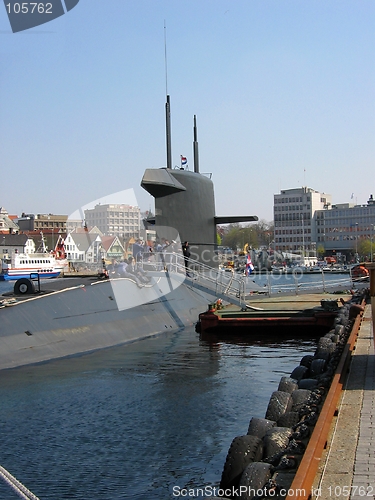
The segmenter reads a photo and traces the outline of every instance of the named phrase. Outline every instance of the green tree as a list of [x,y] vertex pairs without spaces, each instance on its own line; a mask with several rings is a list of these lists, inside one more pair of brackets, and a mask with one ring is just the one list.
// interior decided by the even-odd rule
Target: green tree
[[238,245],[238,237],[240,226],[239,224],[231,224],[229,225],[228,225],[224,234],[222,240],[223,245],[228,247],[232,249],[232,250],[236,250]]
[[[362,261],[370,261],[371,259],[371,243],[370,239],[361,239],[358,244],[358,249],[359,259]],[[375,245],[373,241],[372,248],[373,254],[375,250]]]
[[238,249],[243,250],[246,245],[248,245],[252,248],[258,248],[261,246],[269,246],[269,245],[273,239],[274,229],[273,223],[269,223],[263,220],[248,225],[232,224],[228,225],[224,233],[222,240],[222,244],[236,250]]
[[319,244],[316,250],[318,258],[321,259],[323,258],[325,251],[325,249],[323,245],[321,244]]

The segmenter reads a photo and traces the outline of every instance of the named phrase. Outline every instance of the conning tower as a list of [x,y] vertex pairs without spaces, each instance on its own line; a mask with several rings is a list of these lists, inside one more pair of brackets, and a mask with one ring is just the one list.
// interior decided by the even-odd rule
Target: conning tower
[[[191,257],[211,266],[218,265],[214,258],[216,243],[216,224],[252,221],[258,220],[258,216],[240,216],[218,217],[215,214],[214,186],[212,180],[199,172],[198,144],[197,135],[196,116],[194,116],[194,139],[193,143],[194,161],[194,172],[182,169],[173,169],[167,164],[167,168],[153,169],[146,169],[140,185],[155,198],[155,225],[172,227],[177,230],[182,241],[188,241],[190,245]],[[170,132],[170,105],[169,96],[167,96],[166,113],[167,127],[167,158],[171,159]]]

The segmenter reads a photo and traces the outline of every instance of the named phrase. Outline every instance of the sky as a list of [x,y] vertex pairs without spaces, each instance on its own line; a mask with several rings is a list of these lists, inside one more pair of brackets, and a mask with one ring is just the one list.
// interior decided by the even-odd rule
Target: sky
[[375,1],[367,0],[80,0],[77,6],[64,15],[46,24],[17,33],[12,33],[5,9],[0,4],[0,134],[1,188],[0,203],[10,214],[33,213],[69,214],[93,201],[122,190],[133,190],[141,210],[154,209],[153,198],[139,186],[146,168],[159,168],[166,165],[165,127],[165,101],[167,92],[171,98],[172,146],[172,166],[180,166],[180,155],[187,156],[189,169],[193,170],[193,116],[197,116],[198,135],[201,172],[213,174],[217,215],[255,215],[267,221],[273,220],[273,195],[284,189],[306,186],[332,195],[333,203],[365,203],[375,190],[373,172],[375,151]]

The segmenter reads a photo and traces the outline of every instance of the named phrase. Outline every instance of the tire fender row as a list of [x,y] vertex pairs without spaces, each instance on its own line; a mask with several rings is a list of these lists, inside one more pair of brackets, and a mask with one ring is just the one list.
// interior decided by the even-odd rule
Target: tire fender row
[[251,418],[246,435],[235,437],[230,445],[221,477],[220,488],[227,496],[220,498],[239,498],[247,500],[280,499],[285,497],[297,470],[322,407],[336,369],[350,334],[356,317],[363,309],[361,303],[364,293],[353,294],[350,301],[342,303],[331,330],[319,339],[314,355],[303,356],[299,364],[290,375],[281,377],[278,388],[271,395],[264,418]]

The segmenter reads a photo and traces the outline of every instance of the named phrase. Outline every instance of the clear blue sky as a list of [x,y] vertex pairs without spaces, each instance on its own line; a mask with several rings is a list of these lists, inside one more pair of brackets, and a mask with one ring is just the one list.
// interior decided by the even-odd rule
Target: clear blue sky
[[4,7],[0,6],[0,131],[1,187],[0,204],[11,213],[71,213],[79,207],[113,192],[133,188],[141,209],[153,208],[153,199],[139,186],[144,169],[166,165],[164,107],[166,90],[164,56],[164,20],[167,24],[168,92],[171,96],[173,165],[179,165],[180,155],[186,156],[192,169],[193,114],[197,114],[201,172],[212,172],[215,186],[217,215],[254,215],[272,221],[273,195],[283,189],[305,185],[332,195],[334,204],[354,201],[363,204],[375,190],[373,169],[375,153],[375,2],[371,0],[81,0],[77,6],[61,18],[28,31],[12,34]]

